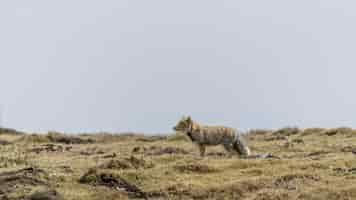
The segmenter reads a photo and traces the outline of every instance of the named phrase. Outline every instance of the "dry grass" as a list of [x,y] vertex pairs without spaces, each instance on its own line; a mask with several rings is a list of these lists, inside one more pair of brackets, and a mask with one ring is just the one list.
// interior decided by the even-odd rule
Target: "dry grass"
[[[315,128],[302,130],[294,128],[286,128],[281,130],[273,131],[256,130],[247,135],[253,154],[269,153],[281,159],[261,159],[257,157],[243,158],[236,156],[231,157],[226,154],[222,147],[209,147],[206,158],[199,158],[197,147],[181,135],[146,137],[148,136],[131,134],[119,135],[104,133],[90,135],[86,134],[74,136],[57,133],[36,135],[0,134],[0,140],[11,141],[0,146],[0,200],[5,194],[8,199],[24,199],[36,196],[59,196],[52,199],[85,200],[116,199],[241,199],[249,200],[298,199],[327,199],[331,200],[342,199],[356,199],[356,154],[356,131],[348,128],[326,129]],[[30,173],[21,169],[33,169]]]

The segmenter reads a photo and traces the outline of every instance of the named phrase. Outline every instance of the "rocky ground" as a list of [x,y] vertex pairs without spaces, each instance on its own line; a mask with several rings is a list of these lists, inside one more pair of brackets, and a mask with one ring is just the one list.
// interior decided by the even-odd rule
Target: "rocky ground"
[[[328,129],[308,129],[287,128],[275,131],[256,130],[245,136],[254,155],[247,158],[231,157],[226,154],[222,147],[208,147],[206,158],[200,158],[197,148],[183,135],[159,136],[147,136],[136,134],[97,134],[67,135],[59,133],[31,134],[16,132],[12,130],[0,131],[0,200],[16,200],[20,199],[33,200],[56,200],[149,199],[244,199],[248,200],[309,199],[331,200],[338,199],[356,199],[356,131],[348,128]],[[262,159],[258,155],[270,152],[270,157]]]

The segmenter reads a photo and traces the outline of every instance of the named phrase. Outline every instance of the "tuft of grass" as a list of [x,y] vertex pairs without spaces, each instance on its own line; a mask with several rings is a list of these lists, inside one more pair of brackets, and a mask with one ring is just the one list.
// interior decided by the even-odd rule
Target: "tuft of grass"
[[20,139],[19,137],[18,142],[31,143],[54,143],[73,144],[90,144],[95,143],[95,140],[94,140],[90,138],[83,138],[79,137],[51,131],[52,132],[48,132],[48,134],[37,134],[23,135]]
[[142,137],[144,136],[142,134],[128,133],[115,133],[117,134],[103,132],[102,133],[86,134],[80,134],[79,136],[83,138],[90,138],[95,140],[99,143],[107,143],[105,144],[120,142],[124,142],[131,141],[135,138]]
[[141,142],[154,142],[167,140],[167,136],[161,135],[145,136],[144,135],[142,136],[137,138],[136,141]]
[[48,135],[36,134],[31,134],[27,135],[28,134],[24,135],[16,141],[18,142],[31,143],[48,143],[52,141],[46,136]]
[[[0,190],[11,188],[6,194],[9,199],[28,199],[30,195],[38,191],[46,191],[54,188],[64,199],[73,200],[85,200],[145,198],[150,199],[239,199],[244,200],[255,199],[259,200],[286,199],[356,199],[355,169],[356,165],[355,152],[356,136],[353,129],[348,128],[326,129],[311,129],[297,130],[288,128],[273,132],[269,131],[258,131],[246,135],[253,155],[243,159],[235,155],[230,156],[222,146],[207,147],[206,157],[200,158],[198,147],[181,135],[172,135],[165,138],[160,138],[134,134],[120,135],[107,133],[72,135],[54,132],[41,135],[24,135],[18,136],[2,134],[0,139],[12,142],[6,145],[0,145]],[[38,185],[36,180],[43,180],[35,174],[37,170],[30,170],[20,176],[23,184],[12,184],[16,177],[11,180],[11,187],[7,187],[9,182],[1,182],[1,174],[13,173],[19,169],[34,169],[33,165],[46,172],[45,185]],[[66,143],[54,144],[67,139],[78,138],[82,140],[92,139],[96,143]],[[281,159],[268,158],[264,159],[254,156],[269,153]],[[32,150],[45,147],[50,149],[38,153]],[[64,150],[56,150],[53,146],[62,146]]]
[[323,133],[325,130],[324,128],[307,128],[306,130],[305,128],[301,134],[303,136],[311,135],[315,135]]
[[297,134],[301,132],[299,128],[295,127],[287,127],[280,129],[273,132],[273,135],[276,135],[289,136]]
[[248,133],[250,135],[263,135],[273,132],[272,130],[262,129],[251,129],[253,130],[249,130]]
[[123,191],[127,192],[131,197],[135,197],[137,198],[141,197],[146,197],[146,194],[134,184],[130,183],[121,176],[119,174],[100,170],[92,168],[79,179],[79,182],[85,184],[96,186],[100,185],[103,186],[117,190],[121,189]]
[[154,164],[143,159],[142,158],[140,159],[133,156],[131,156],[131,157],[118,160],[111,160],[101,165],[100,164],[100,168],[105,169],[115,169],[120,170],[129,169],[150,168],[154,167]]
[[356,135],[356,131],[351,128],[345,127],[339,127],[341,128],[337,128],[329,129],[325,130],[323,133],[328,136],[341,135],[350,135],[348,136]]
[[168,136],[167,140],[172,142],[181,141],[189,141],[189,139],[185,134],[181,133],[175,133],[175,134]]
[[6,128],[0,127],[0,134],[11,135],[23,135],[24,133],[20,131],[18,131],[15,129]]
[[211,173],[220,171],[216,168],[212,167],[208,165],[195,163],[196,164],[190,164],[178,165],[174,166],[174,169],[180,172],[185,173],[191,173],[189,172],[196,173]]

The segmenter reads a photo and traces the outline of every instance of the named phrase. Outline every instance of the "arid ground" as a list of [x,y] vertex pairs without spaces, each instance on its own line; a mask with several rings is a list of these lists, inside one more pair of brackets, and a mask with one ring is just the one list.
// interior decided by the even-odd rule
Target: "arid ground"
[[[73,200],[153,199],[232,199],[261,200],[310,199],[317,200],[356,199],[356,131],[348,128],[328,129],[308,129],[287,128],[275,131],[255,130],[245,136],[254,155],[243,159],[238,156],[229,156],[220,146],[207,148],[207,157],[200,159],[197,147],[183,135],[157,136],[146,136],[138,134],[92,134],[70,135],[58,133],[39,134],[19,133],[12,130],[1,130],[0,139],[0,199],[13,200],[23,199],[34,200],[60,199]],[[272,156],[261,159],[257,155],[269,152]]]

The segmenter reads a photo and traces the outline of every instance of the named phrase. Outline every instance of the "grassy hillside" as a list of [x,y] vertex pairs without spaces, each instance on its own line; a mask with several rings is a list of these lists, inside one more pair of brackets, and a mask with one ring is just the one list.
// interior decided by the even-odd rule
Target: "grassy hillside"
[[222,147],[209,147],[205,158],[200,158],[197,147],[192,144],[186,137],[179,135],[165,137],[161,136],[148,136],[129,134],[118,135],[102,134],[71,136],[53,132],[46,135],[14,134],[10,131],[0,132],[0,199],[62,199],[75,200],[130,199],[252,199],[260,200],[289,199],[318,199],[322,200],[345,199],[356,199],[356,131],[347,128],[331,129],[312,129],[300,130],[296,128],[287,128],[276,131],[266,131],[260,130],[252,131],[247,138],[253,154],[270,153],[275,157],[264,159],[260,159],[253,156],[248,158],[230,157],[225,153]]

